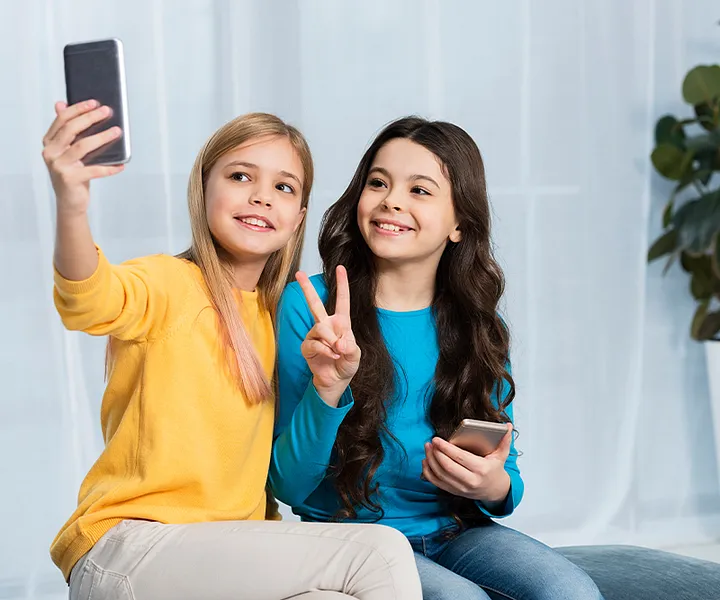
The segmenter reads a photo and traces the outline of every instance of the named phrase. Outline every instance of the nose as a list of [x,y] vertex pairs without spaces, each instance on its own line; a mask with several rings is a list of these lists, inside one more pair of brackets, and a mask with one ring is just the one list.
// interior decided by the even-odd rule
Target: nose
[[272,204],[270,198],[266,196],[259,194],[254,194],[250,196],[249,203],[255,206],[264,206],[271,209]]
[[395,199],[391,199],[389,196],[384,199],[382,204],[383,208],[389,211],[397,212],[401,212],[403,210],[402,205]]
[[269,208],[272,206],[274,187],[273,183],[269,180],[262,178],[258,178],[250,192],[249,203],[254,206],[263,206]]
[[399,187],[391,187],[385,196],[382,201],[382,205],[385,210],[398,213],[404,211],[404,204],[407,199],[404,194],[403,190]]

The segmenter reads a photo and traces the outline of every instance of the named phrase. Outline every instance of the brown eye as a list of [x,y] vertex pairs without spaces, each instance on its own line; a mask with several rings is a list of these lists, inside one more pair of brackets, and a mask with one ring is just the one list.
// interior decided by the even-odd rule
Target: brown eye
[[411,193],[421,195],[430,195],[430,193],[426,190],[418,186],[416,186],[411,189]]
[[246,173],[240,172],[234,172],[230,175],[230,179],[240,182],[249,181],[249,177]]
[[370,187],[376,188],[387,187],[385,183],[385,182],[380,179],[376,178],[372,178],[374,179],[369,180],[367,185]]

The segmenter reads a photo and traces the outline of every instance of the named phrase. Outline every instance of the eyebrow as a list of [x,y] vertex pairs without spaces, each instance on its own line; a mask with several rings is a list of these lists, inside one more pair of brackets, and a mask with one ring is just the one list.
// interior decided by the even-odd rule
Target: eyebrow
[[[413,181],[422,180],[428,181],[435,185],[438,188],[440,188],[439,184],[432,178],[426,175],[418,174],[414,174],[409,177],[409,180]],[[390,174],[387,170],[382,167],[375,166],[370,169],[369,174],[374,172],[378,172],[382,174],[390,179],[391,178]]]
[[[234,161],[229,163],[224,167],[236,166],[240,166],[252,169],[259,169],[258,165],[252,163],[241,161]],[[283,170],[281,170],[278,172],[281,176],[294,179],[298,184],[302,186],[302,183],[299,177],[290,172]]]

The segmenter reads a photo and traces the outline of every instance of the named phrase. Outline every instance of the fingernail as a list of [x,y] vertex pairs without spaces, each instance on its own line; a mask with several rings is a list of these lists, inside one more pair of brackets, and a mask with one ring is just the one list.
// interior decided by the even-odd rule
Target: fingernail
[[99,102],[95,100],[90,100],[87,102],[87,106],[90,108],[94,108],[98,106],[99,104]]

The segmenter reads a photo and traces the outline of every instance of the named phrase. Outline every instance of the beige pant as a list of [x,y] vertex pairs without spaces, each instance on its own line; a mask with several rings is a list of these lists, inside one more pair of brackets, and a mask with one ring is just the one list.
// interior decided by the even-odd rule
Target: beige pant
[[422,594],[413,553],[406,538],[396,530],[378,525],[333,524],[262,521],[239,521],[168,525],[145,521],[124,521],[109,531],[75,566],[70,577],[70,600],[286,600],[336,600],[352,598],[359,600],[421,600]]

